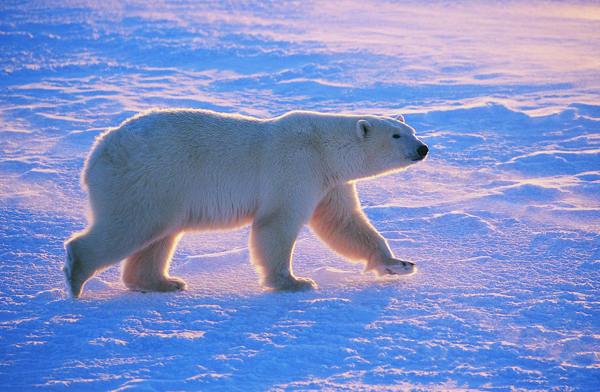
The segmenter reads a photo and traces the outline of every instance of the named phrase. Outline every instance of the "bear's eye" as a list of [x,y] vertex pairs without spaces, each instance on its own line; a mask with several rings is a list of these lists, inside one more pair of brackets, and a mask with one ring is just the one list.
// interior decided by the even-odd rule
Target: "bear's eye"
[[393,137],[395,139],[399,139],[401,136],[398,134],[393,134],[392,138]]

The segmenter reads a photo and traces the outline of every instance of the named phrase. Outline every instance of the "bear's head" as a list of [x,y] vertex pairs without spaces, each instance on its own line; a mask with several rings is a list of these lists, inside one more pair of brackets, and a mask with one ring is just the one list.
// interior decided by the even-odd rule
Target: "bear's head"
[[356,124],[356,132],[359,139],[363,146],[365,153],[365,162],[368,171],[375,175],[383,174],[392,171],[398,171],[423,160],[427,155],[429,150],[427,146],[415,136],[415,130],[406,124],[402,115],[395,118],[370,116],[363,119],[358,120]]

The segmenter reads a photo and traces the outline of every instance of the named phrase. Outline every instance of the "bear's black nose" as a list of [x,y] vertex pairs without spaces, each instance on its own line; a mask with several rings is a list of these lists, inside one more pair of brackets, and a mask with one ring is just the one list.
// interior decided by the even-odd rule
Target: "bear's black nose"
[[428,147],[425,145],[421,145],[417,150],[418,155],[422,158],[424,158],[428,153]]

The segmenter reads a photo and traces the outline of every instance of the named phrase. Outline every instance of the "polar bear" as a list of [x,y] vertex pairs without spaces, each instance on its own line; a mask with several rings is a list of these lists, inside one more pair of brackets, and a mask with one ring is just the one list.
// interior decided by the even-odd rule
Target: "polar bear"
[[413,129],[404,123],[404,117],[359,116],[296,111],[269,120],[202,110],[171,109],[149,111],[135,116],[99,136],[86,162],[81,181],[89,196],[90,223],[86,230],[71,237],[66,243],[67,261],[63,269],[72,297],[79,298],[85,282],[99,272],[123,260],[122,280],[131,290],[167,292],[187,289],[185,282],[168,274],[170,260],[179,237],[187,231],[224,230],[251,224],[250,243],[251,262],[258,268],[264,285],[276,291],[302,291],[317,287],[312,280],[295,277],[292,272],[291,259],[296,239],[303,225],[307,224],[316,235],[336,252],[350,260],[366,262],[365,270],[380,274],[411,274],[415,268],[413,263],[395,258],[386,241],[369,222],[361,209],[354,181],[401,170],[424,159],[429,148],[416,137]]

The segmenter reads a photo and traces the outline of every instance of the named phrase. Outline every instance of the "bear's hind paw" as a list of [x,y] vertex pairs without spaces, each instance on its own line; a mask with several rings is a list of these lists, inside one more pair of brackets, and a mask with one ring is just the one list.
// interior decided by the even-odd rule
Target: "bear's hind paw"
[[286,276],[284,277],[278,277],[276,285],[272,285],[273,291],[280,292],[299,292],[310,291],[316,289],[317,287],[316,283],[312,280],[308,278],[297,278],[293,276]]
[[176,278],[167,278],[166,280],[161,282],[161,285],[159,290],[158,291],[166,292],[175,291],[184,291],[187,289],[187,285],[182,279]]
[[151,284],[136,284],[126,283],[127,287],[132,291],[147,292],[164,292],[185,291],[187,288],[187,284],[182,280],[178,278],[170,277]]
[[71,298],[76,299],[80,296],[82,291],[83,285],[79,283],[74,281],[71,265],[68,264],[63,267],[63,272],[65,276],[65,282]]
[[72,298],[75,299],[79,298],[83,289],[84,283],[94,274],[85,273],[78,259],[75,258],[72,251],[71,246],[67,246],[67,260],[62,269],[65,276],[66,285]]

